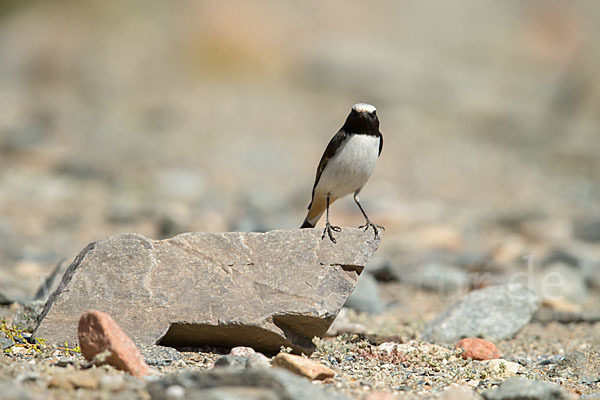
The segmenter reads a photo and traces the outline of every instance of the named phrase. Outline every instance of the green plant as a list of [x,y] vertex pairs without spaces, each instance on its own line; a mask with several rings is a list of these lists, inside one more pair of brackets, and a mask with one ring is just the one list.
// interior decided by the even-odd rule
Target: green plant
[[78,345],[72,348],[69,347],[68,341],[65,341],[64,345],[65,346],[61,347],[59,345],[58,350],[61,350],[65,352],[67,356],[72,355],[69,353],[76,353],[80,354],[81,352],[80,346]]
[[[15,347],[21,347],[33,350],[40,353],[43,348],[47,347],[46,341],[41,338],[37,338],[33,344],[29,342],[28,338],[24,337],[23,334],[25,331],[18,326],[10,326],[4,318],[0,322],[0,331],[9,339],[13,341]],[[5,352],[10,352],[10,349],[6,349]]]

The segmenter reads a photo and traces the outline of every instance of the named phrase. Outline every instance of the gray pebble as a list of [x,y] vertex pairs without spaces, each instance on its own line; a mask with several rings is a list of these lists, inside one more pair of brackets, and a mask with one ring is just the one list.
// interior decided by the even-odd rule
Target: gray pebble
[[496,389],[487,390],[482,393],[483,397],[487,400],[518,400],[522,399],[531,400],[555,400],[570,399],[569,394],[559,386],[553,383],[517,377],[518,378],[510,378],[505,381]]

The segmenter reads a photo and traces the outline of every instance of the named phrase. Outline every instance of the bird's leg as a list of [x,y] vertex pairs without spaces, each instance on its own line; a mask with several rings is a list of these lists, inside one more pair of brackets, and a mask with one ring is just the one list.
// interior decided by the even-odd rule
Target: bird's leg
[[330,198],[330,194],[327,194],[326,200],[327,204],[326,211],[326,225],[323,232],[322,239],[324,239],[326,234],[327,234],[330,240],[334,243],[336,243],[336,240],[333,235],[332,231],[339,232],[342,230],[339,226],[332,226],[329,221],[329,212]]
[[362,207],[359,201],[358,193],[355,193],[353,197],[355,201],[366,220],[365,225],[359,226],[359,228],[364,228],[365,232],[367,231],[369,227],[372,227],[374,231],[375,235],[375,239],[379,238],[379,230],[386,230],[383,226],[375,224],[372,223],[368,217],[366,213]]

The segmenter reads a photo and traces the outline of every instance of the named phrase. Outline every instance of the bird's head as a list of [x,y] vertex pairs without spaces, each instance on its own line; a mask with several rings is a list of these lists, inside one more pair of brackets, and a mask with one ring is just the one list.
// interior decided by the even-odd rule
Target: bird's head
[[377,134],[379,131],[379,121],[376,113],[376,109],[373,105],[365,103],[357,103],[352,108],[342,129],[348,132],[363,134]]

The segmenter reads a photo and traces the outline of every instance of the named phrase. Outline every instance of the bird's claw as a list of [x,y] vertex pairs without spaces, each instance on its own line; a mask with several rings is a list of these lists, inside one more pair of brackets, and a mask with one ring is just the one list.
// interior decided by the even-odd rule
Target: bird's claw
[[384,227],[380,225],[374,224],[369,220],[367,220],[365,225],[359,226],[359,229],[364,227],[364,232],[365,232],[370,228],[368,227],[372,227],[374,231],[375,239],[379,239],[380,235],[379,231],[381,230],[385,231],[385,227]]
[[325,237],[327,235],[331,241],[335,244],[337,242],[333,235],[332,231],[337,232],[341,232],[341,228],[338,226],[334,226],[328,223],[327,222],[323,232],[322,239],[322,241]]

